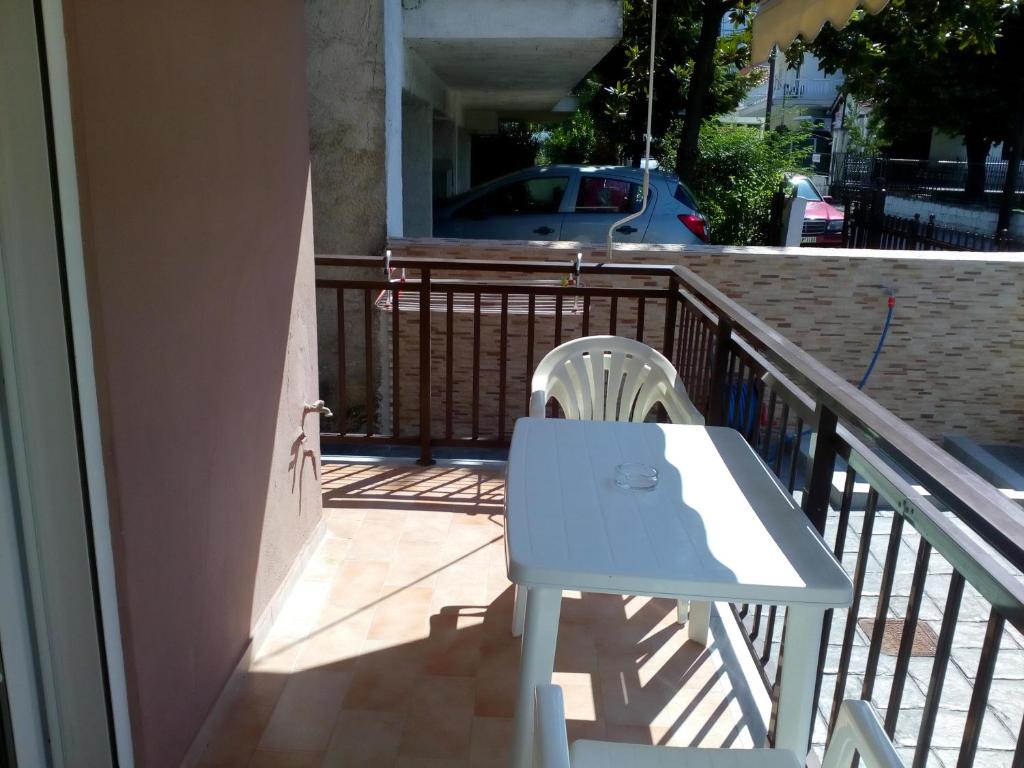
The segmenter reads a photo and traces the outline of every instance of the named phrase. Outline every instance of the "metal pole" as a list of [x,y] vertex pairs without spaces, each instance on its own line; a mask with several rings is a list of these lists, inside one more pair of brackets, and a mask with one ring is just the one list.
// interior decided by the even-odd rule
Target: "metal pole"
[[652,13],[650,43],[648,94],[645,151],[642,161],[644,169],[643,177],[641,206],[639,210],[611,224],[608,230],[606,244],[606,259],[611,262],[613,255],[613,245],[614,231],[624,224],[644,214],[647,209],[650,171],[650,150],[651,144],[655,58],[655,47],[657,8],[657,0],[652,1]]
[[[431,312],[430,304],[431,292],[430,269],[423,269],[421,273],[420,298],[420,373],[419,377],[420,399],[420,456],[418,463],[422,465],[434,464],[432,457],[431,434]],[[399,343],[397,337],[393,343]]]

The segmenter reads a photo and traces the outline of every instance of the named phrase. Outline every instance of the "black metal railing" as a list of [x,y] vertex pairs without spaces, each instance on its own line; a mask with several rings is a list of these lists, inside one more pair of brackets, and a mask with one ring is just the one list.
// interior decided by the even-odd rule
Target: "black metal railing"
[[[973,164],[960,160],[929,160],[903,159],[845,153],[837,153],[832,156],[829,191],[832,196],[842,199],[877,187],[882,180],[889,191],[917,195],[925,195],[940,199],[959,199],[964,195],[971,172],[979,181],[981,195],[994,196],[1003,195],[1008,166],[1007,161],[990,160]],[[1015,192],[1018,196],[1024,195],[1024,178],[1018,177]]]
[[[336,306],[320,319],[338,327],[337,420],[323,442],[417,445],[422,463],[440,446],[493,447],[507,445],[514,419],[525,414],[533,365],[550,349],[569,338],[607,332],[633,336],[662,351],[673,362],[693,400],[709,422],[737,428],[796,499],[851,575],[856,593],[852,607],[828,614],[820,643],[815,716],[819,743],[830,733],[840,700],[851,695],[876,700],[889,735],[903,734],[915,767],[927,764],[937,726],[948,739],[951,727],[959,730],[956,765],[969,767],[990,733],[981,729],[987,717],[1012,733],[1014,766],[1024,762],[1024,733],[1020,712],[995,710],[989,695],[1002,648],[1017,648],[1013,635],[1024,631],[1024,585],[1016,574],[1024,565],[1024,524],[1018,507],[951,456],[695,274],[682,267],[542,261],[551,251],[521,249],[533,262],[403,256],[400,242],[391,254],[389,273],[373,280],[339,277],[317,279],[318,290]],[[740,605],[732,607],[769,691],[778,686],[786,607]],[[345,334],[355,327],[363,328],[359,381],[367,383],[363,415],[345,410],[354,371]],[[953,707],[943,686],[952,660],[970,676],[970,700]],[[380,259],[320,257],[320,270],[381,269]],[[959,639],[968,602],[970,619],[985,625],[966,663]],[[917,652],[918,634],[937,627],[931,663],[923,667]],[[921,702],[905,703],[910,689],[920,692]]]
[[909,251],[931,251],[935,250],[984,252],[1024,250],[1024,244],[1014,239],[1005,231],[996,236],[978,231],[966,231],[936,224],[934,215],[923,218],[917,213],[911,219],[885,213],[886,190],[875,189],[862,192],[847,198],[845,205],[843,235],[843,247]]

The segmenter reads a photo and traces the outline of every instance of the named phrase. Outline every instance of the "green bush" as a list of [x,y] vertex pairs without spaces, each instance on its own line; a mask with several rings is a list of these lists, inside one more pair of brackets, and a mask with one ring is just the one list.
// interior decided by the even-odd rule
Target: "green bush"
[[583,164],[591,161],[597,141],[593,119],[589,112],[577,111],[571,118],[549,130],[540,148],[538,160],[540,164],[566,163],[571,164]]
[[[684,180],[694,192],[710,224],[712,240],[716,244],[739,245],[766,244],[772,197],[786,172],[799,170],[807,155],[807,132],[789,130],[761,132],[755,127],[728,125],[710,122],[702,127],[699,143],[700,155],[693,178]],[[663,167],[673,168],[681,125],[677,122],[672,125],[660,143],[660,159]]]

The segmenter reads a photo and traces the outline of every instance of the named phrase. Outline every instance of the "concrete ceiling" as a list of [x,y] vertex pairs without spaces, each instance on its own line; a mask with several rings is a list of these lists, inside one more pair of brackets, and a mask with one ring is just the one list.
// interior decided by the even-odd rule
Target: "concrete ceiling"
[[408,44],[444,83],[446,87],[459,93],[461,103],[470,108],[549,110],[562,98],[569,93],[615,43],[614,39],[593,39],[587,40],[549,38],[545,39],[440,41],[436,40],[408,40]]
[[403,15],[405,44],[429,67],[446,88],[457,93],[460,104],[469,109],[550,111],[622,37],[622,0],[421,0],[413,7],[408,0]]

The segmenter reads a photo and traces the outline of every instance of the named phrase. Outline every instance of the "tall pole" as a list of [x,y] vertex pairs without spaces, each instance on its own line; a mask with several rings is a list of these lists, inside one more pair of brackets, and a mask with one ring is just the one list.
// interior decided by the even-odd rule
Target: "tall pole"
[[614,231],[624,224],[643,215],[647,209],[650,173],[650,152],[652,136],[652,121],[653,109],[656,31],[657,9],[658,0],[653,0],[652,9],[647,106],[645,144],[643,162],[642,202],[639,210],[611,224],[608,230],[606,242],[606,259],[611,262],[613,255]]
[[765,131],[770,130],[771,126],[771,117],[772,113],[775,76],[777,46],[773,45],[770,52],[769,61],[768,85],[765,115]]

